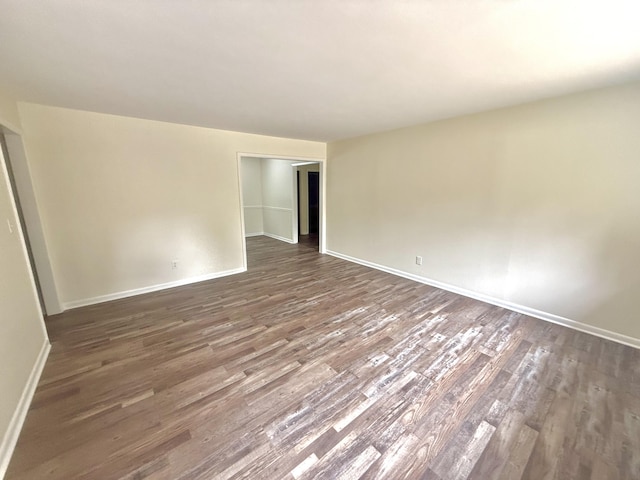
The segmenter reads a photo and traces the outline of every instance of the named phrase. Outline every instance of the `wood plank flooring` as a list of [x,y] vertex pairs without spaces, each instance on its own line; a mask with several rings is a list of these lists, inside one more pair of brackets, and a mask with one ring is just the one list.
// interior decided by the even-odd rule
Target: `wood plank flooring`
[[249,272],[239,275],[70,311],[50,319],[48,324],[53,347],[8,471],[6,479],[429,479],[438,480],[493,479],[640,479],[640,351],[317,253],[310,246],[285,244],[265,237],[248,238]]

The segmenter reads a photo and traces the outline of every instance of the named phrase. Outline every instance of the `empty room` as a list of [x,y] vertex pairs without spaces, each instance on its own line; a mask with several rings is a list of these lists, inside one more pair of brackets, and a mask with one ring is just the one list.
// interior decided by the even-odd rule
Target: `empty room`
[[460,1],[440,0],[138,0],[0,0],[0,477],[9,480],[373,479],[486,480],[638,480],[640,475],[640,9],[637,1],[517,0]]

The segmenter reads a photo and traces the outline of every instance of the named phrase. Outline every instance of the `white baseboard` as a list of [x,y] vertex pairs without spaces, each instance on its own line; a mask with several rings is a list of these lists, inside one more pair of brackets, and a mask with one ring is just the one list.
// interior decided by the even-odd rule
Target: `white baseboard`
[[493,297],[445,283],[392,268],[333,251],[327,249],[326,253],[337,258],[352,262],[411,280],[475,299],[533,317],[606,339],[629,346],[640,349],[640,339],[607,330],[546,312]]
[[291,239],[284,237],[279,236],[274,234],[264,232],[263,235],[274,239],[282,241],[288,243],[292,244],[296,243]]
[[161,284],[104,295],[63,303],[64,310],[91,305],[138,295],[176,287],[204,281],[240,273],[245,272],[247,268],[236,269],[212,273]]
[[292,240],[288,238],[279,236],[278,235],[262,232],[258,232],[260,233],[255,233],[245,234],[245,238],[255,237],[260,236],[264,236],[289,243],[292,244],[297,243]]
[[46,362],[51,346],[47,338],[45,338],[38,356],[29,376],[27,383],[24,388],[18,405],[11,419],[8,429],[5,433],[0,446],[0,479],[4,477],[17,442],[28,411],[38,383]]

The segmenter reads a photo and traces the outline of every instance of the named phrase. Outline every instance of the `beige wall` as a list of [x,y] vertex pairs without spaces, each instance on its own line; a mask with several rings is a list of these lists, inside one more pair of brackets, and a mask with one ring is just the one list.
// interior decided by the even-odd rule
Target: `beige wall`
[[[19,103],[25,145],[59,296],[67,307],[156,286],[235,271],[243,267],[237,152],[290,156],[325,157],[325,145],[321,143],[253,135],[58,108],[25,103]],[[171,263],[178,261],[178,268],[172,270]]]
[[[12,195],[10,189],[3,155],[0,149],[0,356],[0,477],[2,477],[19,430],[22,416],[28,407],[30,389],[34,387],[39,375],[39,360],[43,361],[48,341],[21,233],[19,228]],[[0,119],[8,118],[7,109],[0,103]]]
[[[328,144],[328,250],[543,312],[640,339],[640,323],[636,319],[640,306],[640,133],[640,84],[627,85]],[[415,255],[423,256],[423,266],[415,265]]]

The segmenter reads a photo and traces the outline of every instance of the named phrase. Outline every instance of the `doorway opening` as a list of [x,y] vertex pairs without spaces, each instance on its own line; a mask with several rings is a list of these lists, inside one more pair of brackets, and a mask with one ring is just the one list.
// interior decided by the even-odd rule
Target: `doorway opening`
[[246,238],[256,236],[266,236],[286,243],[310,246],[321,253],[325,253],[325,217],[324,213],[325,171],[325,163],[323,159],[319,159],[238,153],[238,171],[243,243],[244,268],[247,268]]

